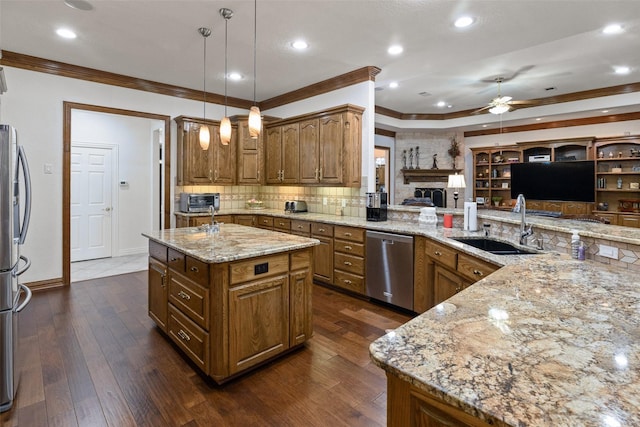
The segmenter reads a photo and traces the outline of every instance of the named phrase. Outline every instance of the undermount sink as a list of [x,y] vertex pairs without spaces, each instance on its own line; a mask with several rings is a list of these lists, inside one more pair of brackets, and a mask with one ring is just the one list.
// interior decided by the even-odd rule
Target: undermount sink
[[483,237],[465,237],[461,238],[451,238],[454,240],[497,255],[521,255],[536,254],[537,252],[521,249],[508,243]]

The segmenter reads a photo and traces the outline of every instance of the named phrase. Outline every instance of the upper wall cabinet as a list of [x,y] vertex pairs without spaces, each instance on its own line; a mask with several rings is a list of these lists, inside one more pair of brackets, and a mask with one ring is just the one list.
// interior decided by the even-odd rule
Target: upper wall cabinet
[[[266,158],[267,184],[290,184],[342,186],[359,187],[361,183],[362,118],[363,108],[351,105],[345,105],[326,111],[318,112],[274,122],[267,125],[267,153]],[[287,141],[294,141],[293,135],[287,137],[286,132],[294,133],[291,127],[295,125],[298,156],[297,160],[283,158],[294,152],[282,146]],[[287,174],[286,165],[295,165],[298,169]],[[295,174],[295,181],[288,179]],[[280,141],[280,148],[278,151],[278,141]]]
[[[177,151],[178,155],[177,175],[178,185],[231,185],[235,183],[236,171],[236,147],[237,133],[235,128],[232,129],[232,137],[230,143],[226,146],[221,144],[219,132],[219,122],[212,121],[182,116],[174,118],[178,126],[177,137]],[[208,126],[211,138],[208,150],[202,150],[199,141],[200,126]]]
[[251,138],[249,133],[248,122],[248,117],[245,116],[236,118],[237,126],[237,176],[236,183],[239,185],[259,185],[264,184],[265,180],[264,175],[264,135],[263,131],[258,138]]
[[266,127],[266,144],[265,155],[266,183],[275,185],[288,184],[297,184],[299,181],[299,154],[300,150],[299,137],[299,128],[298,123],[291,123],[289,124]]

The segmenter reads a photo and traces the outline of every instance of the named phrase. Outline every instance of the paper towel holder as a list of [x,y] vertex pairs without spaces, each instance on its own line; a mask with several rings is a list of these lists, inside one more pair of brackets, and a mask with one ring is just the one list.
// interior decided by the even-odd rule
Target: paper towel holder
[[453,188],[454,190],[453,197],[454,195],[454,208],[457,208],[457,203],[459,196],[459,189],[466,188],[465,180],[463,175],[459,175],[457,172],[453,175],[448,175],[448,179],[447,188]]

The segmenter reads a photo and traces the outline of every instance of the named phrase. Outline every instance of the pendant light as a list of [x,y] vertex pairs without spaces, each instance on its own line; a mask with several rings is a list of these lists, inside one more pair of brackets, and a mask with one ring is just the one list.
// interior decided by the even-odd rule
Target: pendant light
[[227,77],[228,73],[227,68],[227,46],[228,44],[227,27],[229,19],[233,16],[233,10],[226,8],[221,8],[219,11],[220,15],[225,19],[225,54],[224,77],[224,85],[225,107],[224,105],[225,112],[220,124],[220,136],[222,145],[228,145],[231,139],[231,122],[227,115]]
[[257,24],[257,0],[254,0],[254,77],[253,100],[254,105],[250,109],[248,121],[249,132],[251,138],[256,139],[259,137],[261,130],[262,123],[261,122],[261,114],[256,102],[256,58]]
[[[203,55],[204,59],[203,64],[203,120],[206,120],[206,41],[211,33],[211,29],[204,27],[202,27],[197,30],[202,36],[204,40],[204,46]],[[203,123],[200,127],[199,136],[199,142],[202,150],[206,151],[208,149],[210,142],[210,133],[208,125]]]

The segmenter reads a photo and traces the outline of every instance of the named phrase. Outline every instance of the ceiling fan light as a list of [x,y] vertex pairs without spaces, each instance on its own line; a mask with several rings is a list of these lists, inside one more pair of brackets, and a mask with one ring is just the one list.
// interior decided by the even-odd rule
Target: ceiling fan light
[[256,106],[252,106],[249,113],[248,124],[250,136],[253,140],[259,137],[261,131],[261,127],[262,123],[260,109]]
[[497,105],[488,110],[490,113],[495,114],[502,114],[508,111],[509,111],[510,107],[507,105]]
[[202,125],[201,127],[200,125],[199,136],[199,141],[201,149],[206,151],[209,147],[210,141],[210,134],[209,127],[206,125]]
[[231,139],[231,123],[229,118],[225,116],[225,117],[222,118],[220,125],[220,131],[221,145],[229,145],[229,143]]

